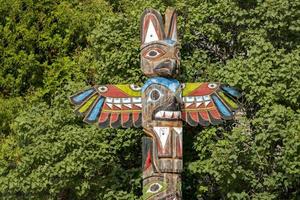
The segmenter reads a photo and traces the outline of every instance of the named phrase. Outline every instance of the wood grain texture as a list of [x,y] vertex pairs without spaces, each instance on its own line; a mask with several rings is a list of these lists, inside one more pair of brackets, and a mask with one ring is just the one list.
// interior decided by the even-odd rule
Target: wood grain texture
[[141,69],[145,75],[152,78],[148,79],[142,88],[142,125],[148,137],[143,139],[143,198],[148,200],[167,199],[181,199],[181,183],[182,161],[182,132],[181,109],[181,85],[175,78],[179,73],[180,58],[179,50],[180,46],[177,40],[177,26],[176,22],[177,16],[174,9],[167,9],[165,16],[165,23],[163,24],[160,13],[152,9],[146,9],[143,14],[141,20]]
[[182,157],[182,131],[181,108],[181,84],[175,79],[159,77],[155,77],[147,80],[142,89],[142,125],[147,136],[143,140],[143,195],[144,199],[181,199],[181,187]]
[[141,68],[144,74],[149,77],[159,76],[166,77],[171,77],[175,78],[179,73],[179,69],[180,59],[179,52],[180,46],[177,40],[177,26],[176,21],[177,17],[176,13],[174,9],[167,9],[165,17],[165,24],[163,24],[162,18],[159,12],[152,9],[146,9],[143,14],[141,18]]
[[180,57],[179,51],[180,47],[177,36],[177,16],[175,10],[170,8],[166,10],[164,23],[162,17],[159,12],[152,9],[145,9],[141,19],[141,68],[144,74],[149,78],[141,88],[133,84],[117,85],[96,85],[86,90],[81,91],[70,97],[70,102],[76,105],[75,112],[84,117],[84,122],[97,124],[101,128],[109,127],[114,128],[121,127],[125,128],[142,126],[146,135],[142,140],[143,200],[182,200],[181,189],[181,174],[183,165],[182,158],[182,123],[186,122],[191,126],[206,126],[219,124],[226,120],[231,120],[239,107],[237,100],[241,95],[236,89],[217,83],[185,83],[181,84],[175,78],[179,73]]

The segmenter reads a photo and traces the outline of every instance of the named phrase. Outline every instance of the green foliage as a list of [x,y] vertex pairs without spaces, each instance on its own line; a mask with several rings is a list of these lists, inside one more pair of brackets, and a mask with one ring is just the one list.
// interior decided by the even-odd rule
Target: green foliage
[[110,0],[68,1],[0,0],[0,131],[0,199],[139,199],[141,195],[141,144],[142,130],[126,129],[106,129],[102,130],[83,124],[80,117],[75,117],[67,97],[76,91],[94,83],[142,83],[145,79],[139,70],[139,17],[145,7],[153,7],[163,12],[167,6],[175,6],[179,14],[179,30],[182,46],[182,74],[179,79],[184,82],[205,81],[221,81],[240,88],[244,92],[245,106],[245,115],[240,116],[237,123],[218,127],[210,127],[206,129],[185,127],[184,144],[184,171],[183,189],[184,199],[297,199],[300,195],[300,79],[300,26],[300,1],[276,0],[263,1],[255,0],[182,1],[148,1]]

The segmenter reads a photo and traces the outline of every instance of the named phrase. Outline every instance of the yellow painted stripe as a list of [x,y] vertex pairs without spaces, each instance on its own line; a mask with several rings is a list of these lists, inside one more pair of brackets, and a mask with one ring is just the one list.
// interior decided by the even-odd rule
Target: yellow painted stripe
[[185,83],[185,86],[182,92],[182,95],[185,96],[186,96],[199,87],[204,83]]
[[214,110],[215,108],[215,106],[211,106],[213,107],[200,108],[192,109],[182,109],[182,111],[189,112],[198,112],[204,110]]
[[230,107],[234,109],[238,109],[238,105],[224,94],[224,93],[220,91],[219,93],[218,91],[218,93],[226,103],[230,105]]
[[118,89],[122,90],[122,91],[130,96],[135,97],[140,97],[141,95],[141,91],[135,91],[130,88],[130,85],[126,84],[128,85],[115,85]]
[[95,94],[93,97],[88,100],[88,101],[83,104],[83,105],[79,110],[80,113],[82,113],[86,111],[94,101],[95,100],[97,96]]

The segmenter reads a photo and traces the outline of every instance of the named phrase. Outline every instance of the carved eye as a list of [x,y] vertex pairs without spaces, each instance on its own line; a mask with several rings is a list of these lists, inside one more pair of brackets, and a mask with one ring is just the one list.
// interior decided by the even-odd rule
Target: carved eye
[[157,193],[162,187],[163,186],[158,183],[152,183],[154,184],[150,185],[148,191],[147,189],[147,193]]
[[160,49],[152,49],[148,51],[144,54],[145,59],[146,58],[151,59],[159,57],[163,55],[165,53]]
[[143,187],[144,200],[145,199],[149,199],[154,196],[161,192],[162,192],[166,191],[167,187],[167,183],[166,183],[162,181],[158,181],[152,182],[152,181],[148,183]]
[[152,50],[146,54],[148,55],[146,56],[151,57],[155,57],[160,54],[159,52],[155,50]]
[[156,89],[153,89],[149,94],[149,96],[148,101],[151,102],[155,102],[159,100],[162,95],[160,91]]
[[210,89],[213,89],[217,87],[217,84],[215,83],[209,83],[208,86]]
[[105,86],[99,86],[98,89],[99,92],[103,93],[108,91],[108,88]]
[[135,91],[140,91],[141,89],[142,88],[134,84],[130,84],[130,88]]

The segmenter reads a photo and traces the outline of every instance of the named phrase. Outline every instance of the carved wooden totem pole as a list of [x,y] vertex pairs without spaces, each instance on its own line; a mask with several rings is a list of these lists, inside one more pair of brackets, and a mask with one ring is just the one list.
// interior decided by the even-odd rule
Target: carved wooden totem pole
[[236,99],[240,98],[240,93],[233,88],[217,83],[179,83],[175,78],[179,72],[180,57],[179,50],[179,43],[177,37],[177,18],[175,10],[170,8],[166,10],[164,23],[161,14],[152,9],[146,9],[143,14],[141,20],[141,68],[144,74],[149,78],[144,85],[140,88],[134,85],[96,85],[89,89],[80,92],[70,97],[71,102],[77,106],[76,112],[84,117],[84,121],[88,123],[96,123],[100,128],[110,127],[114,128],[121,127],[125,128],[142,126],[146,135],[143,139],[142,153],[143,157],[143,198],[149,200],[182,199],[181,192],[182,150],[182,122],[185,121],[191,126],[200,126],[216,125],[221,123],[225,120],[230,120],[234,118],[234,113],[239,107]]

